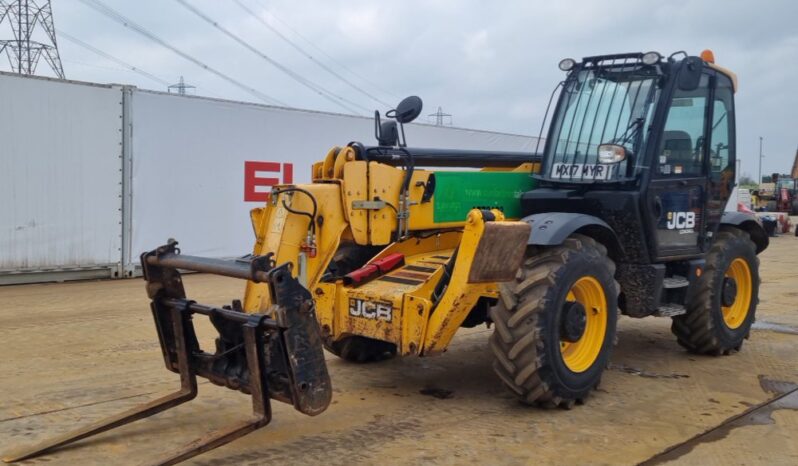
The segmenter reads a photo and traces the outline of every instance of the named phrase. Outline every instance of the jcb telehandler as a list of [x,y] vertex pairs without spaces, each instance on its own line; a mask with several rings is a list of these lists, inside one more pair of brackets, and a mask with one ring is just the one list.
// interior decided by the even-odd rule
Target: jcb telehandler
[[[560,62],[566,77],[561,83],[542,154],[417,149],[406,146],[403,126],[421,113],[420,98],[407,98],[382,121],[375,115],[376,147],[354,143],[334,148],[312,168],[312,184],[276,186],[267,205],[250,213],[256,239],[252,255],[231,262],[182,255],[174,241],[141,256],[144,275],[167,368],[180,374],[183,388],[173,395],[8,457],[6,461],[20,460],[152,414],[193,398],[196,393],[196,375],[252,395],[256,418],[193,443],[160,461],[169,465],[216,447],[269,423],[269,397],[292,404],[300,411],[314,416],[326,408],[332,395],[321,346],[344,359],[357,362],[376,361],[398,355],[430,356],[445,351],[459,327],[490,323],[496,328],[490,339],[497,376],[525,403],[567,408],[584,400],[599,381],[615,341],[618,312],[632,317],[669,316],[678,344],[696,353],[719,355],[739,350],[754,320],[759,283],[757,254],[768,246],[768,237],[754,216],[723,210],[734,186],[735,154],[734,97],[736,76],[715,64],[709,50],[697,57],[678,52],[666,58],[655,52],[600,56]],[[178,269],[214,273],[248,280],[244,300],[222,308],[198,304],[186,298]],[[209,316],[219,333],[214,354],[200,351],[190,318],[198,314]]]

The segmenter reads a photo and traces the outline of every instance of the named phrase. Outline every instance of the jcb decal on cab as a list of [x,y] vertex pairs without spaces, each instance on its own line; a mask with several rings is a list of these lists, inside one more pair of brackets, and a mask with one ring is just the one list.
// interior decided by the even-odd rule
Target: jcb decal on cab
[[691,229],[695,227],[695,212],[668,212],[667,217],[667,229]]
[[361,317],[375,320],[392,321],[392,303],[383,301],[371,301],[354,298],[350,298],[349,303],[349,314],[354,317]]

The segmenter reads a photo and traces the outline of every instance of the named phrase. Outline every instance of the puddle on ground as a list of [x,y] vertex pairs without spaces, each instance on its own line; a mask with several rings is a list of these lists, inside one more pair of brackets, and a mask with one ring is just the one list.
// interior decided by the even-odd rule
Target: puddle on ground
[[429,387],[429,388],[420,389],[420,393],[424,395],[430,396],[441,399],[446,399],[454,397],[454,391],[440,388]]
[[789,334],[794,335],[798,335],[798,328],[793,327],[788,325],[764,321],[756,321],[752,324],[752,328],[758,330],[767,330],[779,333]]
[[760,386],[766,393],[777,395],[783,395],[793,391],[798,390],[798,384],[791,382],[770,379],[763,375],[758,375]]
[[609,369],[640,376],[646,378],[661,378],[672,379],[689,378],[690,376],[686,374],[673,373],[663,374],[652,372],[622,364],[610,364]]
[[791,382],[775,380],[759,374],[759,382],[762,389],[767,393],[774,394],[775,398],[754,406],[743,413],[727,420],[715,427],[665,451],[639,464],[643,466],[651,466],[673,461],[689,453],[698,445],[720,440],[728,436],[730,432],[736,428],[757,425],[766,425],[775,423],[772,417],[774,411],[785,409],[798,411],[798,384]]

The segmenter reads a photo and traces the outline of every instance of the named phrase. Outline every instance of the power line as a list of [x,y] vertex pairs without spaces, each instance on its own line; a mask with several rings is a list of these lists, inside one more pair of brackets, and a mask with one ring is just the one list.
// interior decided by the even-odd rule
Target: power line
[[130,64],[123,61],[107,53],[102,51],[79,39],[66,33],[61,29],[58,34],[62,37],[100,56],[116,63],[130,70],[148,78],[163,85],[168,86],[169,82]]
[[270,16],[279,22],[290,31],[305,42],[338,66],[349,73],[353,76],[372,86],[374,89],[378,90],[384,94],[398,100],[400,97],[382,88],[377,84],[360,74],[354,71],[345,64],[335,58],[326,52],[309,39],[304,36],[284,20],[267,9],[267,7],[259,0],[254,0],[262,10],[263,10]]
[[354,114],[358,113],[346,104],[357,107],[368,112],[371,111],[369,109],[342,97],[305,78],[287,67],[278,62],[243,39],[222,26],[204,13],[184,0],[175,0],[181,5],[220,31],[269,63],[282,71],[301,84],[307,87],[319,95],[349,111]]
[[122,67],[118,66],[102,65],[92,62],[85,61],[81,60],[77,60],[69,58],[63,58],[62,61],[64,63],[69,63],[79,65],[83,67],[88,67],[105,70],[112,71],[120,71],[129,72],[132,70]]
[[[86,66],[117,71],[133,71],[164,86],[171,86],[170,82],[126,62],[121,60],[116,57],[97,48],[59,29],[58,35],[100,56],[116,63],[125,68],[110,67],[106,67],[91,63],[82,62],[77,60],[65,59],[62,61],[70,62]],[[203,93],[221,99],[224,97],[206,88],[203,88]]]
[[238,43],[288,75],[295,80],[312,90],[316,93],[354,114],[359,113],[345,104],[348,104],[362,109],[369,113],[369,109],[353,102],[338,95],[307,79],[273,59],[238,36],[222,26],[207,15],[188,3],[184,0],[174,0],[178,3]]
[[210,72],[261,100],[270,103],[274,103],[284,106],[288,105],[277,99],[246,85],[222,72],[215,69],[194,57],[171,45],[159,37],[143,28],[121,14],[109,7],[99,0],[78,0],[82,3],[107,17],[140,34],[168,49],[185,59]]
[[300,46],[264,20],[255,12],[241,2],[241,0],[233,0],[238,6],[279,37],[300,53],[337,78],[356,90],[379,104],[392,109],[392,105],[387,103],[363,89],[322,62],[318,60]]

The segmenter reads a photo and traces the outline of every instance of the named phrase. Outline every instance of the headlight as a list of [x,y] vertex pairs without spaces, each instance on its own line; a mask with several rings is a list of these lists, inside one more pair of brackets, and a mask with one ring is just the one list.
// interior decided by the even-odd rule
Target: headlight
[[661,56],[658,52],[652,51],[644,54],[642,58],[642,62],[647,65],[653,65],[657,63],[661,60]]
[[564,58],[566,59],[561,60],[558,65],[559,69],[566,72],[571,70],[576,65],[576,61],[574,59],[568,58]]
[[626,151],[624,147],[616,144],[603,144],[598,147],[598,159],[600,163],[607,164],[621,162],[626,158]]

